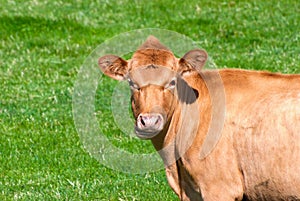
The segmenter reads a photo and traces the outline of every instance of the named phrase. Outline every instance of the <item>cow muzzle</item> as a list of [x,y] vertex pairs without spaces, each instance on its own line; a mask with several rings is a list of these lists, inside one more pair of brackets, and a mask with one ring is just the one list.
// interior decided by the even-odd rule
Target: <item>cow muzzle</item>
[[163,129],[164,125],[164,119],[162,115],[158,113],[147,113],[145,114],[140,114],[137,119],[135,130],[136,133],[139,138],[144,139],[149,139],[155,136],[156,135]]

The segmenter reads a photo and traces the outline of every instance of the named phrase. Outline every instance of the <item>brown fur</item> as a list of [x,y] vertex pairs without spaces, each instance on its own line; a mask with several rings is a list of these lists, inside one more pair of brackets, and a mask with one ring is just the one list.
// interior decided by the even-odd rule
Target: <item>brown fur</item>
[[[198,51],[188,54],[180,60],[174,57],[172,53],[165,48],[158,50],[154,47],[160,47],[158,40],[152,38],[143,45],[146,49],[139,49],[123,68],[116,73],[112,69],[120,68],[121,60],[114,58],[118,63],[106,62],[107,65],[100,66],[104,73],[116,79],[120,79],[120,75],[124,78],[132,78],[137,75],[134,70],[140,69],[146,74],[155,70],[146,70],[145,66],[153,64],[158,69],[163,66],[181,74],[183,87],[179,87],[174,91],[163,88],[175,76],[171,72],[167,77],[157,78],[155,85],[143,84],[141,80],[133,79],[140,88],[132,89],[132,103],[133,113],[136,118],[141,113],[157,112],[163,114],[166,120],[164,129],[157,135],[151,139],[154,146],[159,152],[166,165],[166,174],[171,187],[181,200],[229,201],[240,200],[300,200],[300,75],[286,75],[257,71],[229,69],[196,72],[202,68],[205,53]],[[210,154],[204,158],[200,158],[200,151],[209,129],[213,122],[212,117],[214,103],[208,87],[209,84],[213,84],[217,94],[218,90],[225,90],[226,109],[225,120],[220,139]],[[216,75],[220,75],[224,86],[215,83],[215,79]],[[196,92],[193,99],[190,93],[186,93],[187,89]],[[198,110],[195,114],[193,104],[197,104]],[[182,114],[183,108],[190,113]],[[103,64],[101,57],[98,63]],[[195,123],[200,119],[199,124]]]

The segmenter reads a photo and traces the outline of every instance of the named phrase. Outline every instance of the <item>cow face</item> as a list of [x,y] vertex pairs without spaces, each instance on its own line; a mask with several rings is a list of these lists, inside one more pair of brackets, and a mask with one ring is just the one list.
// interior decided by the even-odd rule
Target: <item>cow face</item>
[[136,121],[135,130],[137,136],[143,139],[148,139],[152,138],[162,131],[169,123],[175,110],[178,105],[178,90],[180,89],[179,85],[182,81],[185,75],[201,69],[205,63],[207,56],[206,52],[202,50],[192,50],[185,54],[181,59],[177,59],[173,54],[173,53],[160,43],[157,39],[152,36],[150,36],[142,46],[136,51],[131,59],[127,61],[115,55],[107,55],[100,58],[98,63],[103,73],[112,78],[118,80],[127,80],[131,89],[131,104],[133,113]]
[[174,105],[176,105],[175,90],[176,90],[177,76],[176,72],[169,70],[169,68],[158,66],[151,65],[139,68],[138,68],[128,74],[127,78],[132,92],[131,103],[133,113],[136,120],[136,125],[135,129],[137,136],[143,139],[153,137],[162,130],[167,122],[169,122],[174,110]]

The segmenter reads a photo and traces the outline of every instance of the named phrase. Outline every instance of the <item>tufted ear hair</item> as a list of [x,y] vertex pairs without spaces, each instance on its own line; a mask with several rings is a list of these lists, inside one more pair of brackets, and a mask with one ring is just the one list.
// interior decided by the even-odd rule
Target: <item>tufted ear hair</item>
[[205,50],[198,49],[194,49],[186,53],[179,61],[179,67],[178,72],[182,75],[183,75],[192,71],[201,71],[207,60],[208,56],[208,55]]
[[116,80],[123,80],[125,77],[128,71],[128,65],[127,61],[115,55],[106,55],[98,59],[98,64],[102,72],[106,75]]

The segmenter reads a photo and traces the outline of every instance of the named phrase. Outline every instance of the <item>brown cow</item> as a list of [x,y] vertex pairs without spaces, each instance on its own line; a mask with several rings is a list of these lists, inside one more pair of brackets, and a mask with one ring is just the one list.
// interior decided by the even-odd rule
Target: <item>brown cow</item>
[[[133,114],[136,120],[135,130],[138,137],[151,140],[163,159],[169,184],[181,200],[229,201],[240,200],[300,200],[300,75],[286,75],[257,71],[251,71],[234,69],[212,70],[201,70],[208,57],[204,50],[193,50],[185,54],[181,59],[177,59],[170,50],[163,45],[154,37],[150,36],[144,44],[136,51],[131,59],[127,61],[117,56],[111,55],[104,56],[99,59],[99,65],[102,71],[111,78],[119,80],[128,80],[132,93],[131,101]],[[206,139],[212,139],[218,143],[208,142],[212,150],[208,150],[206,155],[201,153]],[[217,82],[218,76],[222,82]]]

